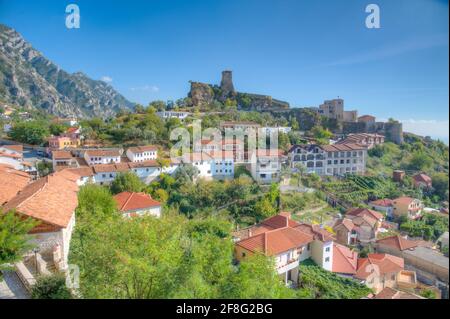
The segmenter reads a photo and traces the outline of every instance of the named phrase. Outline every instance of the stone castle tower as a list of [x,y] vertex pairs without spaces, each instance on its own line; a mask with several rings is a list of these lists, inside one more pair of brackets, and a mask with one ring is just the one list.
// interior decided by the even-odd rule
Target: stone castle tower
[[222,77],[220,87],[222,91],[221,101],[222,100],[226,100],[228,98],[232,98],[236,96],[236,91],[235,91],[232,79],[232,71],[228,70],[224,70],[226,71],[222,71]]

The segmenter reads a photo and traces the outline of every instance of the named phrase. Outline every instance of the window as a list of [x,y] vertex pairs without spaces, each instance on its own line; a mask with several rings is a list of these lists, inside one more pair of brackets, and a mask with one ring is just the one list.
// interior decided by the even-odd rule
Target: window
[[330,252],[330,247],[326,247],[325,251],[328,252]]
[[330,257],[326,257],[325,260],[325,262],[329,262],[330,261]]
[[244,252],[242,252],[242,257],[246,257],[246,253]]

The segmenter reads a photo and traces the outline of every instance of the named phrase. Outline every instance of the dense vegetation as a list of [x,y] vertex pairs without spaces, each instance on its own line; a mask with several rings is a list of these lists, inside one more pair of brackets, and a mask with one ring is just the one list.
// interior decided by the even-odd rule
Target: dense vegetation
[[65,276],[62,274],[54,274],[56,275],[51,275],[39,277],[36,282],[32,289],[31,294],[32,299],[72,299],[73,297],[69,289],[67,288]]
[[13,212],[3,213],[0,209],[0,278],[1,276],[1,270],[7,268],[8,264],[12,264],[21,260],[23,254],[31,248],[30,244],[28,242],[28,233],[32,228],[36,226],[36,223],[30,219],[23,219],[19,217]]
[[301,263],[300,268],[301,269],[299,283],[299,294],[307,298],[318,299],[359,299],[365,297],[371,293],[371,289],[362,284],[358,283],[356,280],[344,278],[325,270],[319,266],[309,259]]
[[427,213],[419,220],[410,220],[402,219],[400,222],[400,229],[405,232],[409,235],[413,237],[422,237],[426,240],[431,240],[435,241],[446,231],[448,231],[449,225],[449,217],[435,214]]
[[[398,145],[388,142],[381,145],[377,146],[369,151],[370,156],[367,163],[367,169],[370,174],[388,177],[392,176],[392,171],[398,169],[405,170],[408,175],[402,184],[402,187],[409,188],[413,195],[417,197],[423,196],[433,202],[444,201],[448,201],[449,195],[449,185],[448,181],[449,175],[449,150],[447,145],[439,141],[430,140],[411,135],[405,134],[405,143]],[[411,176],[419,172],[423,172],[427,174],[432,178],[433,184],[433,189],[429,192],[424,192],[423,194],[413,193]]]

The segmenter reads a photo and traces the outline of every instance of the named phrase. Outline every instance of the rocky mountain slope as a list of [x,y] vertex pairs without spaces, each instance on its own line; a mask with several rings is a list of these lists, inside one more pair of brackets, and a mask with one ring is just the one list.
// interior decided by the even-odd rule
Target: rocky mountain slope
[[135,105],[126,99],[105,82],[92,80],[81,72],[71,74],[61,69],[36,50],[16,31],[0,23],[0,100],[30,109],[40,109],[58,116],[72,116],[85,118],[95,116],[106,118],[113,115],[121,109],[131,109]]

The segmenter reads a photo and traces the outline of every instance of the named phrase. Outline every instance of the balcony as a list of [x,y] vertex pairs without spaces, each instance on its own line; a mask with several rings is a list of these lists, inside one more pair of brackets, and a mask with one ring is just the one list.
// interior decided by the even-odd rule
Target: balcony
[[277,267],[276,269],[278,274],[286,273],[286,272],[299,266],[299,260],[297,259],[290,259],[290,260],[283,264],[278,266]]

